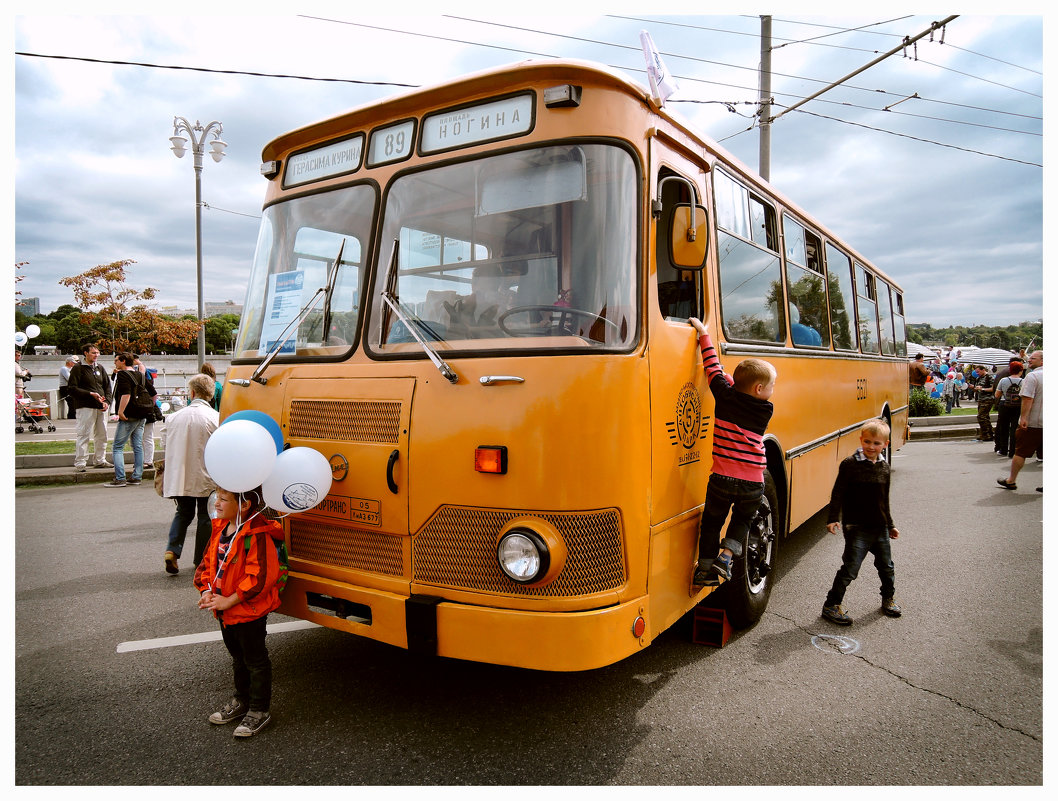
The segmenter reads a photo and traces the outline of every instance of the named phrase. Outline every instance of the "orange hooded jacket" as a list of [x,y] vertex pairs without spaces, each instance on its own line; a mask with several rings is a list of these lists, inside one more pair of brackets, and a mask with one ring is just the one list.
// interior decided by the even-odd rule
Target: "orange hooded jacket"
[[[195,573],[194,584],[200,593],[211,588],[215,594],[226,596],[237,593],[241,601],[228,610],[213,613],[225,626],[255,620],[278,608],[280,601],[276,583],[279,575],[279,562],[275,540],[283,540],[283,530],[279,524],[258,515],[242,526],[232,539],[229,549],[231,556],[226,565],[219,588],[211,586],[216,578],[219,540],[228,520],[212,519],[212,536]],[[245,543],[250,538],[249,550]]]

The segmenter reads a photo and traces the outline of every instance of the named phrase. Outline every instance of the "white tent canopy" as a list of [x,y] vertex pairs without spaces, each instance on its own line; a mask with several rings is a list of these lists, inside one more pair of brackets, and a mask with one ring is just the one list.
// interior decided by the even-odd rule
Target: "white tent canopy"
[[922,346],[909,341],[906,343],[907,347],[907,354],[909,359],[913,359],[920,353],[927,359],[936,359],[940,358],[940,354],[935,350]]

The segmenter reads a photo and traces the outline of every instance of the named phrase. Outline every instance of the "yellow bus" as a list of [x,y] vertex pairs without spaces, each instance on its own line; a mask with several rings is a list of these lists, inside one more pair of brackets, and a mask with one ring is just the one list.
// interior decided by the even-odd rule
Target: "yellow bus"
[[767,446],[767,493],[732,576],[718,591],[731,623],[744,628],[764,613],[781,539],[827,504],[838,462],[855,448],[860,423],[879,416],[891,422],[894,449],[904,443],[908,405],[902,291],[868,260],[713,143],[652,101],[645,88],[596,64],[549,60],[496,69],[373,103],[280,136],[262,151],[267,198],[222,414],[259,409],[279,422],[288,445],[313,447],[329,458],[334,479],[328,496],[312,510],[285,518],[291,572],[280,612],[419,653],[553,671],[592,670],[638,653],[715,589],[689,587],[711,458],[713,406],[690,316],[709,321],[727,372],[745,356],[765,357],[779,373]]

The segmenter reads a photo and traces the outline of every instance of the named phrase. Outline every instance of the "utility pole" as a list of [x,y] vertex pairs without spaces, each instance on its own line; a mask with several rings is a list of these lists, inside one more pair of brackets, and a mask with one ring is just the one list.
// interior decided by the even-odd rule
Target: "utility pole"
[[760,16],[761,22],[759,100],[760,105],[759,152],[759,173],[764,180],[770,180],[770,160],[771,126],[770,116],[771,102],[771,26],[772,16]]
[[770,180],[770,157],[771,125],[774,121],[861,73],[939,30],[943,30],[947,23],[956,19],[959,15],[951,15],[938,22],[933,22],[928,29],[913,37],[905,37],[902,43],[863,66],[807,97],[788,107],[774,117],[770,116],[771,96],[771,16],[761,16],[761,69],[759,102],[761,107],[760,114],[760,138],[759,173],[766,180]]

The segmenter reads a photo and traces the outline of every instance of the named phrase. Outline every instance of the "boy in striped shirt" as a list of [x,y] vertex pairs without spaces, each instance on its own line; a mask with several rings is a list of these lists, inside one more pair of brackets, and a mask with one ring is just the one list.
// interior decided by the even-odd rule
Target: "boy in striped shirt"
[[[742,543],[759,508],[764,489],[764,472],[766,465],[763,437],[773,412],[770,398],[775,388],[776,370],[769,362],[753,358],[744,360],[737,365],[732,376],[725,374],[715,351],[706,325],[695,317],[688,320],[697,331],[702,357],[710,389],[715,401],[712,464],[700,529],[698,562],[691,582],[696,586],[719,584],[719,577],[730,581],[732,557],[742,554]],[[721,542],[720,533],[729,511],[733,514],[727,535]]]

